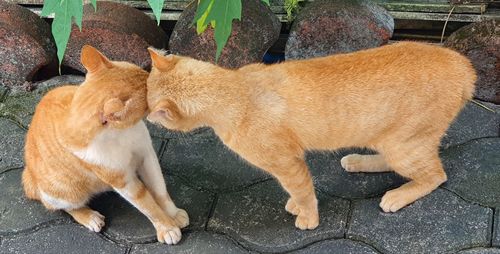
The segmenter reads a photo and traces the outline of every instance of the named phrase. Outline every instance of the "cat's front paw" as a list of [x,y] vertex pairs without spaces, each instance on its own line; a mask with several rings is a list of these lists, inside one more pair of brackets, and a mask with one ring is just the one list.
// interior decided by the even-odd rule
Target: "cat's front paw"
[[415,197],[414,199],[409,193],[402,189],[399,188],[386,192],[381,201],[380,206],[384,212],[388,213],[389,212],[395,212],[415,201]]
[[178,210],[174,217],[175,222],[178,227],[183,228],[188,226],[189,224],[189,217],[186,211],[182,209],[178,209]]
[[303,230],[311,230],[316,228],[319,224],[319,217],[318,213],[314,214],[302,214],[302,213],[298,215],[295,222],[295,226],[300,229]]
[[157,233],[157,240],[162,243],[165,243],[169,245],[177,244],[181,239],[182,235],[179,227],[175,227],[163,225],[157,225],[159,226],[155,226]]
[[356,154],[350,154],[348,155],[343,157],[340,162],[342,167],[348,172],[357,172],[361,171],[362,167],[362,155]]

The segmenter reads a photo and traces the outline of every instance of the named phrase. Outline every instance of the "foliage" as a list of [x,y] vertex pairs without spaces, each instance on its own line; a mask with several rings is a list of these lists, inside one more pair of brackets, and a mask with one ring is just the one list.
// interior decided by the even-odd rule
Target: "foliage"
[[288,22],[292,22],[294,19],[297,12],[299,11],[300,7],[299,3],[302,2],[306,1],[304,0],[285,0],[285,9],[287,13],[287,18]]
[[164,3],[165,0],[147,0],[155,16],[158,25],[160,24],[161,14],[163,9]]
[[[232,30],[232,22],[234,19],[241,20],[241,11],[242,7],[241,0],[198,0],[198,4],[193,23],[196,23],[196,30],[198,34],[203,33],[207,28],[209,24],[214,30],[214,35],[217,47],[216,56],[216,60],[217,62],[228,40]],[[265,4],[270,5],[269,0],[262,0]]]
[[[54,19],[52,25],[52,33],[56,44],[59,63],[61,63],[65,52],[66,46],[68,42],[71,31],[71,27],[73,16],[77,26],[81,29],[82,18],[83,12],[83,2],[76,0],[45,0],[41,15],[44,16],[54,15]],[[95,9],[96,7],[96,0],[93,0],[92,3]]]
[[[207,29],[209,24],[214,30],[215,39],[217,47],[216,60],[219,58],[222,51],[228,40],[232,30],[232,22],[234,19],[241,20],[241,16],[242,0],[199,0],[194,22],[196,23],[198,35],[202,33]],[[54,15],[54,19],[52,25],[52,33],[56,43],[58,60],[60,65],[63,59],[72,28],[73,20],[81,31],[82,27],[83,5],[83,0],[45,0],[41,16],[46,17]],[[159,25],[165,0],[147,0]],[[96,11],[97,9],[96,0],[90,0]],[[261,0],[268,5],[270,0]],[[302,0],[292,0],[296,2]]]

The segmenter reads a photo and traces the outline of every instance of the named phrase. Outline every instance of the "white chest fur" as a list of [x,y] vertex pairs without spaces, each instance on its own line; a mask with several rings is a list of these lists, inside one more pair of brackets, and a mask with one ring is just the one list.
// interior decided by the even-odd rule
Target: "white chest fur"
[[151,146],[151,139],[148,131],[143,121],[139,121],[136,125],[126,129],[105,129],[95,137],[87,148],[72,152],[79,158],[89,163],[116,170],[135,170],[138,165],[144,160],[145,154]]

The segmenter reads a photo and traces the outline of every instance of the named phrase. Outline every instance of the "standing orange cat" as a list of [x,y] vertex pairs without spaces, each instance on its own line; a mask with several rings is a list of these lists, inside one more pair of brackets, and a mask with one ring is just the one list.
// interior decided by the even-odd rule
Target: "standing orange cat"
[[175,245],[181,238],[180,227],[185,227],[189,222],[187,214],[184,210],[177,208],[168,195],[163,177],[148,131],[142,119],[147,112],[146,91],[146,81],[148,73],[137,66],[124,62],[112,62],[95,49],[86,45],[82,50],[81,61],[88,72],[84,83],[79,86],[65,86],[54,89],[44,96],[37,107],[27,135],[25,149],[25,160],[26,164],[22,179],[25,192],[29,198],[39,200],[50,210],[58,209],[66,211],[78,222],[93,231],[99,232],[104,225],[104,216],[85,205],[94,194],[113,189],[146,215],[156,228],[158,241]]
[[245,159],[275,176],[290,196],[284,209],[297,216],[295,226],[301,229],[314,229],[319,223],[316,197],[310,173],[304,160],[304,150],[331,150],[343,147],[367,147],[379,151],[378,155],[346,155],[340,162],[348,172],[380,172],[392,170],[411,180],[398,188],[387,192],[382,198],[380,205],[385,212],[394,212],[428,194],[435,189],[447,179],[438,154],[440,139],[463,106],[472,97],[476,76],[473,67],[465,57],[449,49],[419,43],[403,42],[392,45],[351,53],[298,61],[289,61],[273,65],[252,64],[236,70],[224,69],[212,64],[174,55],[163,56],[150,49],[154,67],[148,79],[148,102],[151,112],[147,119],[161,124],[167,128],[186,131],[203,126],[211,126],[225,144]]

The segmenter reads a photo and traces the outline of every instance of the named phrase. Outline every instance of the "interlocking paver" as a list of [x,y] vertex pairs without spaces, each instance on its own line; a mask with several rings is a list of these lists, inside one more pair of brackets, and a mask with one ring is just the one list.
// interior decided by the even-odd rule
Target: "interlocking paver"
[[337,152],[325,152],[321,153],[317,152],[307,154],[307,161],[313,176],[313,179],[316,187],[331,195],[349,198],[360,198],[377,196],[404,183],[405,182],[403,178],[394,173],[379,173],[375,174],[365,173],[350,173],[345,171],[341,166],[340,161],[343,156],[352,153],[362,153],[366,155],[367,151],[355,149],[349,150],[341,150]]
[[[116,194],[112,193],[105,193],[92,202],[91,206],[100,212],[107,218],[105,220],[106,226],[103,232],[111,238],[119,241],[141,243],[156,240],[156,232],[151,222],[139,210]],[[194,229],[199,230],[204,229],[214,197],[213,194],[197,191],[185,185],[177,178],[170,176],[166,176],[167,187],[170,194],[177,206],[186,210],[190,218],[190,224],[187,229]]]
[[167,173],[182,177],[198,188],[208,189],[217,192],[221,192],[239,189],[250,184],[271,178],[270,176],[259,169],[253,167],[227,148],[223,144],[212,132],[208,132],[211,134],[197,135],[191,135],[170,140],[162,157],[162,167]]
[[472,249],[465,250],[458,252],[458,254],[500,254],[500,249],[496,248],[476,248]]
[[77,84],[83,81],[83,76],[67,75],[55,77],[46,81],[35,84],[36,88],[33,92],[11,91],[7,97],[0,104],[0,117],[4,117],[9,118],[19,123],[23,126],[28,127],[36,106],[44,94],[51,89],[58,86],[68,84]]
[[352,239],[359,239],[374,245],[379,250],[385,253],[440,253],[459,250],[476,246],[488,246],[490,242],[491,224],[493,211],[488,208],[468,203],[446,190],[438,189],[427,196],[404,208],[395,213],[384,213],[379,207],[380,198],[354,201],[352,216],[348,229],[347,236]]
[[323,239],[343,237],[344,233],[350,202],[339,198],[328,197],[322,193],[318,195],[319,202],[320,226],[314,230],[303,231],[295,228],[295,217],[287,213],[284,209],[288,196],[276,181],[270,180],[252,186],[242,191],[225,194],[219,196],[213,215],[208,224],[208,230],[223,233],[229,235],[248,248],[253,250],[267,252],[279,252],[293,250]]
[[460,113],[452,124],[443,138],[441,143],[441,147],[445,148],[466,142],[478,138],[499,136],[500,126],[500,105],[484,102],[479,102],[495,112],[492,112],[481,107],[471,102],[469,102]]
[[2,241],[0,248],[0,253],[5,254],[45,253],[86,254],[102,253],[111,254],[126,253],[126,248],[113,243],[103,238],[96,233],[90,231],[82,226],[74,224],[68,224],[64,225],[58,225],[44,228],[29,234],[22,234],[10,237]]
[[8,119],[0,118],[0,137],[2,137],[0,140],[0,173],[8,169],[23,167],[23,151],[25,131],[22,129],[15,123]]
[[448,180],[443,186],[455,192],[464,198],[487,206],[496,207],[500,207],[500,138],[487,138],[476,140],[463,144],[455,146],[443,151],[441,155],[445,169],[448,175]]
[[28,229],[45,222],[48,222],[57,219],[68,219],[69,216],[63,215],[63,212],[51,212],[44,208],[40,202],[26,199],[21,186],[21,176],[22,170],[19,169],[6,172],[0,175],[0,189],[1,193],[0,204],[0,234],[16,232]]
[[131,254],[175,254],[179,253],[188,254],[195,254],[199,253],[208,254],[221,254],[226,253],[231,254],[248,253],[248,252],[236,244],[225,236],[209,232],[191,232],[183,235],[183,238],[178,245],[170,246],[158,243],[152,244],[140,244],[134,245],[131,251]]
[[363,243],[350,240],[346,239],[340,239],[336,240],[325,240],[311,245],[306,247],[306,248],[291,252],[291,254],[329,254],[333,253],[344,254],[377,254],[378,252],[368,245]]
[[213,135],[213,131],[209,128],[205,127],[197,129],[187,133],[178,131],[169,130],[163,127],[158,124],[154,124],[146,120],[146,125],[148,129],[151,136],[153,137],[165,139],[180,138],[186,138],[192,136],[198,136],[196,135],[204,136],[202,135],[208,136]]

